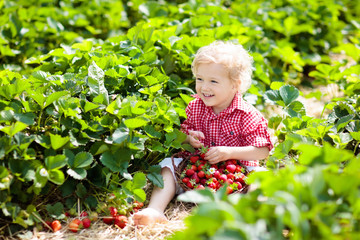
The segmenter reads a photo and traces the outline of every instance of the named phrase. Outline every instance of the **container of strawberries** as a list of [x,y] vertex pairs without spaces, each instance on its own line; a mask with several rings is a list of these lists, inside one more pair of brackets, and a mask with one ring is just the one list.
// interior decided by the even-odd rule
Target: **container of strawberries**
[[234,159],[225,161],[215,164],[209,164],[209,162],[204,159],[204,154],[195,154],[187,157],[176,167],[174,163],[174,157],[181,157],[181,154],[176,154],[172,156],[172,161],[175,172],[176,180],[185,192],[190,190],[210,188],[214,192],[226,184],[226,191],[228,194],[235,193],[246,193],[249,186],[246,182],[246,179],[249,172],[245,165]]

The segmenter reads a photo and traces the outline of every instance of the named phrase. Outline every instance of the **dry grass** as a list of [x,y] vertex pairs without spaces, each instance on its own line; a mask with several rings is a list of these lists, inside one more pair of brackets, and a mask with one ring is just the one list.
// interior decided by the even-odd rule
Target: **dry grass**
[[185,203],[173,200],[169,205],[165,213],[169,220],[167,223],[159,223],[148,226],[139,227],[134,225],[131,217],[127,226],[123,230],[113,225],[107,225],[100,220],[95,221],[89,229],[83,229],[76,233],[71,232],[68,227],[68,223],[72,220],[70,218],[67,223],[63,223],[63,228],[59,231],[54,233],[47,231],[39,231],[35,228],[31,231],[24,231],[12,237],[0,237],[0,239],[9,240],[19,239],[40,240],[45,240],[49,239],[54,240],[82,240],[109,239],[115,240],[120,239],[152,240],[163,239],[171,235],[175,232],[183,229],[184,227],[183,219],[190,213],[194,205],[189,203]]

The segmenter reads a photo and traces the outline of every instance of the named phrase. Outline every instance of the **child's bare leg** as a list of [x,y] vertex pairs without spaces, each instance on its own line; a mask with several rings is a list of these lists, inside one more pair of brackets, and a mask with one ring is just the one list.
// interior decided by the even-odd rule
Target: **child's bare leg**
[[151,196],[150,201],[148,207],[134,214],[133,219],[135,225],[147,225],[158,222],[163,222],[167,220],[164,214],[164,211],[169,203],[175,195],[176,188],[175,184],[175,180],[170,169],[166,167],[163,168],[161,173],[163,177],[164,183],[164,187],[160,188],[155,186]]

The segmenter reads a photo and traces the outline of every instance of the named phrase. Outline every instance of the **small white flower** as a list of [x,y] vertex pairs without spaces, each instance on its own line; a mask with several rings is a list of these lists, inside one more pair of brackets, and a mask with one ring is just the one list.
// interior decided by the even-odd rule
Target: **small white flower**
[[48,173],[46,169],[44,168],[42,168],[39,172],[40,175],[44,177],[47,177],[48,175]]
[[214,174],[216,170],[215,168],[210,168],[209,171],[210,174]]

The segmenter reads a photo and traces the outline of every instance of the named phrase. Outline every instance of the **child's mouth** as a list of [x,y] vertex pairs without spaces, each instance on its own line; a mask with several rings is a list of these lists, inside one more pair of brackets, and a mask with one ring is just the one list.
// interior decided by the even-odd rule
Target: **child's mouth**
[[209,94],[204,94],[202,95],[206,98],[213,97],[215,95]]

